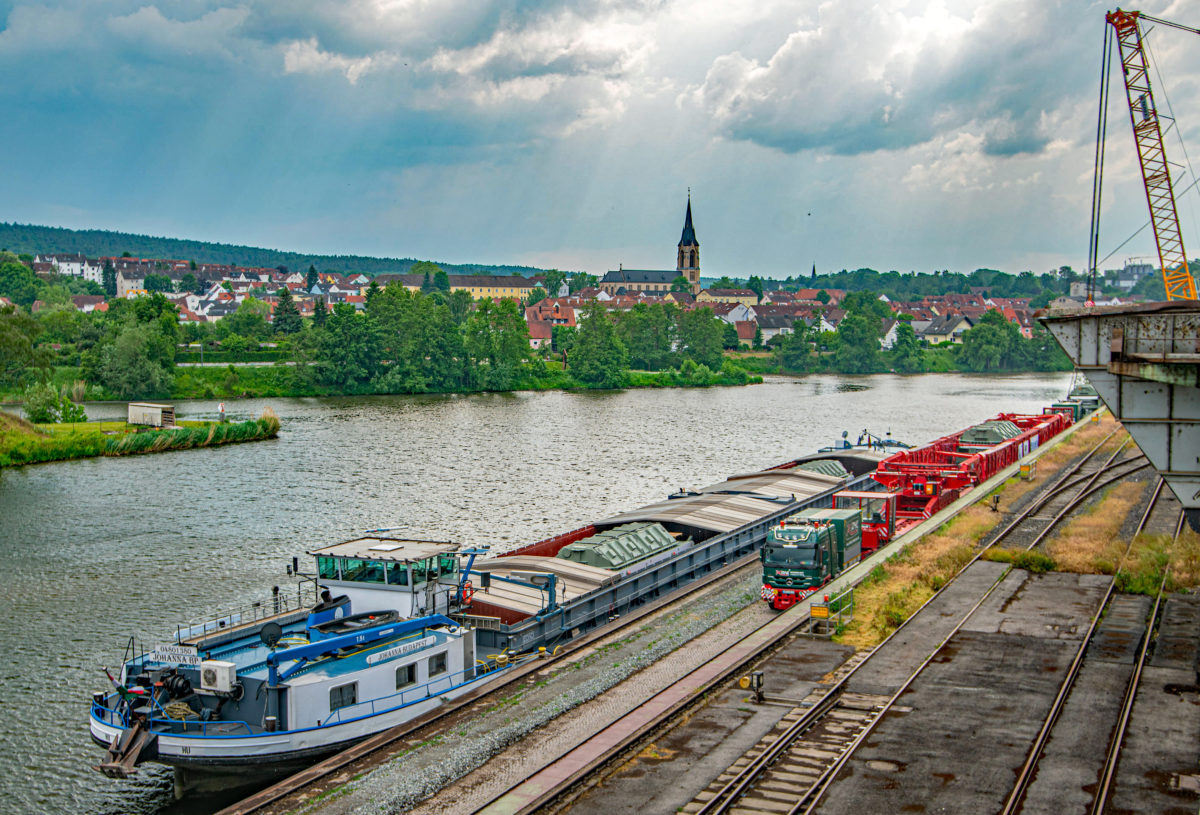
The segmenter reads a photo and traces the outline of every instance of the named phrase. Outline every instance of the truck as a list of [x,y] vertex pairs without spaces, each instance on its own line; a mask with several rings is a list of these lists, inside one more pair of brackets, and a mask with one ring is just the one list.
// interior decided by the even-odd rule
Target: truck
[[776,610],[785,610],[812,594],[839,574],[859,561],[862,553],[862,511],[858,508],[838,509],[809,509],[788,517],[770,529],[760,553],[763,570],[762,599]]

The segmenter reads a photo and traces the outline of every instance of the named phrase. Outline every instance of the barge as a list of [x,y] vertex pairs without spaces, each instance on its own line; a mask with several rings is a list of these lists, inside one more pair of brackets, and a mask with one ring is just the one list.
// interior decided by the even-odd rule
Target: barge
[[939,487],[937,498],[977,478],[1070,423],[1064,414],[1052,414],[1023,428],[1020,437],[961,456],[942,439],[915,451],[865,434],[855,446],[844,440],[819,452],[693,490],[682,490],[663,500],[509,552],[394,536],[383,530],[310,551],[316,569],[303,574],[295,558],[289,573],[299,578],[295,593],[274,591],[270,599],[205,621],[179,625],[171,642],[147,649],[131,638],[111,689],[92,694],[90,735],[107,753],[98,770],[112,777],[129,777],[141,762],[153,761],[192,771],[260,773],[292,769],[419,716],[501,674],[528,657],[577,636],[760,549],[771,527],[803,510],[854,510],[862,514],[870,548],[892,536],[900,515],[911,514],[929,482],[929,470],[958,460],[960,477]]

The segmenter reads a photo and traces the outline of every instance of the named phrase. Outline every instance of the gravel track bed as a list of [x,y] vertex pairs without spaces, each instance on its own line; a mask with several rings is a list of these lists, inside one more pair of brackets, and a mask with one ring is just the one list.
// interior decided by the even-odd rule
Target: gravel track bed
[[380,813],[419,812],[469,812],[616,719],[765,622],[773,614],[759,601],[760,575],[752,570],[718,592],[704,593],[697,601],[639,628],[618,641],[598,647],[557,670],[548,668],[537,682],[496,703],[450,733],[396,756],[377,768],[295,811],[325,815]]

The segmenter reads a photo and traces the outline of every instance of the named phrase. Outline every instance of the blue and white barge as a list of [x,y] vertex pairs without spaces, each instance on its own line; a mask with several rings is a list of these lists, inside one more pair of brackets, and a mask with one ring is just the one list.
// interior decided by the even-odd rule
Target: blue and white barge
[[318,571],[307,595],[321,594],[309,608],[303,590],[294,597],[276,592],[269,601],[197,625],[181,626],[173,642],[131,656],[124,663],[111,691],[93,695],[89,728],[94,740],[108,749],[107,760],[97,768],[111,776],[125,777],[144,759],[181,767],[251,770],[314,759],[427,712],[473,688],[485,676],[477,662],[474,631],[450,618],[463,594],[463,559],[454,544],[377,537],[359,538],[313,551]]

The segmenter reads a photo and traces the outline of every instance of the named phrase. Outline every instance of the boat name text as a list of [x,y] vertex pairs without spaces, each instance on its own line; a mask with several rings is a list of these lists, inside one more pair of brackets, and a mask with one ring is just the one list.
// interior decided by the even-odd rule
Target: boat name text
[[428,636],[421,639],[390,648],[380,652],[368,655],[366,659],[367,664],[375,664],[379,662],[418,651],[436,644],[436,638],[432,636]]

